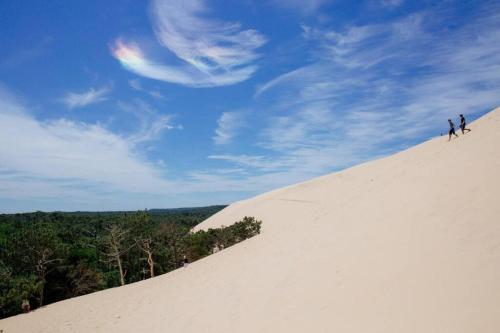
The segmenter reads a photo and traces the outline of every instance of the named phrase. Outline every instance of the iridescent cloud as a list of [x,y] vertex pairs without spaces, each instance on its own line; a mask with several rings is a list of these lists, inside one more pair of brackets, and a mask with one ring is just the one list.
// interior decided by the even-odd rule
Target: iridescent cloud
[[112,46],[112,53],[120,62],[124,68],[144,77],[194,87],[208,87],[230,85],[243,81],[251,77],[258,67],[254,64],[259,55],[254,51],[266,42],[265,37],[253,29],[241,30],[239,23],[226,23],[206,18],[207,9],[204,0],[195,0],[180,4],[178,2],[166,0],[162,1],[152,1],[151,10],[154,30],[157,38],[163,46],[176,55],[179,60],[179,65],[166,65],[148,58],[138,44],[117,39]]

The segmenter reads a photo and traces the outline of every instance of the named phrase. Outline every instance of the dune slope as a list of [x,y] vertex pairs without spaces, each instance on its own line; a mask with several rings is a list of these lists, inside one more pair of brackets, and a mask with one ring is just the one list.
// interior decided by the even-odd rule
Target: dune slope
[[350,332],[440,332],[500,332],[500,107],[471,124],[472,132],[448,142],[446,137],[439,137],[392,156],[271,192],[232,205],[202,223],[198,228],[228,225],[246,215],[264,220],[262,234],[181,269],[153,279],[53,304],[33,312],[0,321],[0,328],[6,332]]

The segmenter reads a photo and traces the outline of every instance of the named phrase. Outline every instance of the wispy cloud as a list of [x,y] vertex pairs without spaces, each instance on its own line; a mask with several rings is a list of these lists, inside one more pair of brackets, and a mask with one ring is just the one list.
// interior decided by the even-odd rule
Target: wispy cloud
[[106,100],[108,95],[111,90],[109,86],[105,86],[97,89],[93,87],[86,91],[82,92],[69,92],[60,100],[65,104],[71,109],[74,108],[83,107],[89,105],[98,103]]
[[312,73],[308,70],[309,66],[305,66],[300,68],[281,75],[265,83],[258,86],[255,92],[254,97],[256,98],[270,89],[283,83],[291,83],[295,81],[294,78],[301,77],[299,78],[305,79],[309,77],[309,75],[314,75],[317,73]]
[[257,135],[258,145],[263,150],[254,156],[240,154],[208,156],[246,169],[249,173],[241,181],[255,183],[265,175],[281,174],[272,181],[281,180],[283,185],[352,165],[368,159],[386,155],[409,146],[418,141],[437,135],[446,128],[446,119],[460,113],[467,114],[482,113],[500,104],[500,70],[497,54],[500,54],[500,45],[494,41],[500,37],[500,17],[497,10],[484,8],[471,16],[466,24],[453,28],[440,29],[440,19],[453,19],[453,17],[440,18],[432,13],[416,13],[382,24],[353,25],[338,29],[305,28],[304,35],[315,46],[311,53],[312,63],[286,73],[257,87],[255,97],[265,111],[260,114],[265,125]]
[[119,102],[118,104],[121,109],[135,116],[139,121],[139,128],[135,129],[134,133],[127,137],[127,141],[136,144],[157,140],[165,130],[179,129],[183,126],[173,124],[173,115],[169,114],[161,114],[149,104],[139,99],[137,99],[132,102],[127,103],[123,102]]
[[[118,191],[124,191],[128,193],[165,193],[169,188],[171,183],[163,178],[161,172],[154,164],[147,161],[137,150],[137,142],[153,136],[164,125],[157,125],[137,137],[126,137],[114,133],[98,124],[90,124],[62,119],[47,121],[39,121],[30,115],[29,110],[6,90],[0,87],[0,188],[10,190],[0,191],[0,195],[12,198],[15,192],[21,197],[46,197],[66,195],[84,196],[89,197],[98,193],[112,193]],[[46,192],[33,192],[36,188],[48,190]]]
[[256,71],[257,67],[254,63],[259,56],[255,51],[266,42],[265,37],[253,29],[243,30],[239,23],[227,23],[206,17],[209,11],[204,0],[196,0],[181,2],[170,0],[156,0],[151,3],[150,12],[156,37],[161,44],[177,56],[182,63],[176,66],[162,64],[147,57],[137,43],[127,42],[119,38],[112,46],[112,52],[125,68],[139,75],[150,78],[195,87],[208,87],[230,85],[246,80]]
[[236,111],[234,112],[224,112],[220,117],[217,122],[217,127],[213,139],[215,144],[221,145],[230,143],[237,134],[237,132],[245,126],[246,120],[245,113],[242,111]]
[[140,80],[136,79],[131,79],[133,80],[129,80],[129,86],[133,89],[137,91],[143,92],[154,98],[161,100],[165,100],[165,96],[162,93],[157,90],[149,90],[143,87],[143,86]]
[[271,0],[274,4],[284,8],[288,8],[299,12],[305,15],[310,15],[315,13],[324,5],[333,1],[329,0],[306,0],[308,1],[300,0]]
[[273,162],[270,158],[263,156],[248,155],[244,154],[238,155],[232,155],[227,154],[223,155],[209,155],[208,158],[210,159],[227,161],[236,164],[240,166],[270,170],[280,166]]

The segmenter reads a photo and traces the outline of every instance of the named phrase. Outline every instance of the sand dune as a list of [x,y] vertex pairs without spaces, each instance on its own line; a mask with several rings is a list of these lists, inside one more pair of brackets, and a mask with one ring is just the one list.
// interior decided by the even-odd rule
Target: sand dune
[[153,279],[53,304],[33,312],[0,321],[4,333],[21,332],[334,332],[416,332],[421,333],[500,332],[500,107],[470,125],[473,131],[447,143],[447,137],[439,137],[392,156],[271,192],[232,205],[202,223],[198,228],[228,225],[246,215],[264,220],[262,234],[181,269]]

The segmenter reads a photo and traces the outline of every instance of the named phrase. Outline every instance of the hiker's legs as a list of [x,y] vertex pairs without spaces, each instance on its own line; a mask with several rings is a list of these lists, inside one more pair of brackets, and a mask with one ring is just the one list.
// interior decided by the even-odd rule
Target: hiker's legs
[[451,139],[452,135],[455,135],[456,137],[456,134],[454,130],[452,128],[449,132],[449,142]]
[[463,124],[462,126],[461,124],[461,129],[463,134],[465,134],[466,130],[468,132],[472,131],[468,128],[467,129],[465,124]]
[[453,129],[450,129],[449,134],[449,141],[451,140],[451,136],[454,135],[455,137],[459,137],[458,136]]

